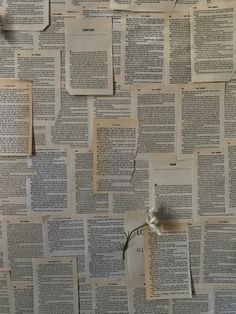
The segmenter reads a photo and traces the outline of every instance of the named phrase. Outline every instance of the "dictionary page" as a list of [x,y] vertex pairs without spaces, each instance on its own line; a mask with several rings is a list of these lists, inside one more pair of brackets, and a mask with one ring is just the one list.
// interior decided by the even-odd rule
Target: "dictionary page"
[[72,15],[67,17],[66,22],[66,90],[72,95],[112,95],[113,93],[112,51],[112,21],[111,17],[87,18],[83,18],[79,15]]
[[48,258],[36,258],[32,259],[33,263],[34,294],[34,314],[51,314],[66,313],[75,314],[79,313],[78,304],[78,289],[77,274],[76,257],[50,257]]
[[1,123],[0,152],[0,156],[30,156],[32,153],[32,84],[30,81],[8,80],[0,80],[0,109]]
[[188,231],[187,224],[182,223],[170,224],[165,223],[158,226],[162,234],[159,236],[147,227],[144,228],[144,252],[146,295],[147,300],[160,299],[192,299],[190,272],[189,252]]
[[93,187],[95,192],[132,192],[134,188],[131,182],[132,176],[135,170],[135,160],[137,148],[138,130],[138,120],[133,118],[124,118],[120,119],[94,119],[94,151],[93,160],[94,182]]

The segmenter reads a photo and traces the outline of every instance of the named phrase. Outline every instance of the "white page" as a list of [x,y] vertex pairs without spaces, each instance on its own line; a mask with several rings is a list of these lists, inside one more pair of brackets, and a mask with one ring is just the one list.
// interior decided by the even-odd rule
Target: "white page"
[[69,93],[73,95],[113,95],[112,62],[112,21],[110,17],[96,18],[83,18],[79,15],[71,15],[66,20],[66,88]]
[[1,123],[0,154],[2,156],[30,156],[32,153],[32,82],[28,81],[10,80],[0,80],[0,109]]
[[48,26],[49,22],[49,0],[36,0],[38,1],[30,0],[23,0],[15,1],[7,0],[7,8],[5,16],[4,14],[3,27],[4,30],[9,30],[26,31],[24,30],[33,31],[39,31],[43,30]]
[[51,314],[66,313],[77,314],[79,310],[78,307],[78,289],[77,276],[76,257],[51,257],[49,258],[34,258],[33,261],[34,294],[34,314]]

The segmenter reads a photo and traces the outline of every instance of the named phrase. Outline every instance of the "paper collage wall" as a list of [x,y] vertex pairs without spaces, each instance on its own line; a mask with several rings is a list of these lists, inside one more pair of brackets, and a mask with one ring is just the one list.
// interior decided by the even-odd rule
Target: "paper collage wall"
[[[236,55],[236,0],[112,0],[108,1],[58,0],[0,0],[1,27],[0,32],[0,258],[0,314],[156,314],[223,314],[236,313]],[[157,213],[159,236],[145,224],[150,208]],[[126,240],[134,228],[126,249],[123,253]]]

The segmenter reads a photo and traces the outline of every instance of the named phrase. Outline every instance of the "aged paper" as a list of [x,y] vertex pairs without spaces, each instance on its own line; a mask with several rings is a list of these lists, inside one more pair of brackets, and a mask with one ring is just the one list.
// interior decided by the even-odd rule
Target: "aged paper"
[[[169,56],[165,59],[166,73],[166,85],[172,86],[176,84],[186,84],[191,82],[191,61],[190,38],[190,16],[188,11],[182,11],[180,12],[172,12],[168,15],[168,19],[167,21],[168,25],[167,32],[168,30],[167,41],[167,45],[166,52]],[[176,0],[177,4],[180,1]]]
[[[144,281],[144,234],[143,227],[136,231],[130,239],[129,244],[128,242],[128,247],[125,253],[125,258],[127,265],[127,270],[129,279],[138,279],[142,278]],[[125,212],[124,219],[125,231],[127,235],[129,233],[136,228],[143,225],[145,222],[148,214],[144,211],[138,211],[134,210],[136,211],[131,211]]]
[[113,95],[112,52],[112,21],[110,17],[88,18],[83,18],[79,15],[71,15],[66,20],[66,88],[69,93],[73,95]]
[[122,252],[125,240],[124,231],[124,214],[93,214],[87,216],[87,222],[85,228],[85,239],[86,261],[85,259],[86,267],[86,274],[89,282],[98,282],[102,280],[112,280],[123,279],[125,276],[125,262],[122,257]]
[[201,4],[190,9],[191,33],[191,53],[192,75],[192,82],[204,82],[227,81],[231,79],[236,69],[235,63],[236,41],[236,7],[234,1],[224,1],[223,3],[219,2],[207,5]]
[[6,0],[6,12],[4,16],[3,23],[3,30],[32,31],[42,31],[48,26],[49,22],[49,0],[22,0],[16,1]]
[[10,272],[6,271],[1,271],[0,269],[0,313],[5,314],[14,314],[15,312],[14,296],[12,284],[10,276]]
[[234,75],[234,77],[228,82],[226,82],[225,87],[225,91],[224,112],[224,130],[225,138],[231,138],[236,137],[236,105],[235,107],[236,101],[236,75]]
[[155,232],[150,231],[148,227],[144,227],[144,252],[146,295],[147,300],[160,299],[179,299],[183,298],[190,299],[192,298],[190,273],[189,250],[188,233],[187,224],[181,223],[171,224],[166,223],[160,225],[161,236],[158,236]]
[[51,257],[47,258],[32,258],[33,268],[34,290],[34,314],[46,314],[68,313],[75,314],[79,313],[78,304],[78,289],[77,274],[76,257]]
[[146,89],[143,89],[133,92],[133,101],[136,111],[136,115],[139,120],[138,153],[154,154],[162,154],[166,153],[171,154],[175,154],[177,150],[176,139],[176,107],[178,92],[169,90],[155,89],[150,90]]
[[0,156],[28,156],[32,154],[32,84],[30,81],[8,80],[0,80],[0,105],[1,127],[0,150]]
[[45,245],[43,235],[43,220],[40,218],[14,218],[16,217],[4,220],[3,228],[4,262],[4,267],[7,268],[9,267],[11,271],[11,279],[13,282],[30,281],[32,282],[33,278],[32,267],[32,258],[37,257],[43,257],[45,254]]
[[191,158],[195,148],[210,147],[219,147],[223,145],[224,133],[224,97],[225,85],[222,83],[211,84],[213,83],[206,84],[202,83],[203,84],[191,84],[180,86],[180,97],[179,102],[177,105],[177,125],[178,129],[177,133],[178,139],[178,157],[181,159]]
[[171,220],[184,219],[187,221],[191,221],[192,217],[192,203],[193,193],[192,182],[193,178],[192,173],[192,168],[193,164],[192,160],[179,160],[170,157],[165,159],[153,158],[150,163],[150,196],[151,206],[157,209],[159,219],[167,221]]
[[235,193],[235,189],[236,181],[235,183],[236,167],[236,140],[235,138],[233,139],[229,139],[225,140],[225,183],[226,201],[226,205],[227,205],[226,209],[229,214],[235,215],[236,213],[236,204]]
[[158,83],[161,87],[164,83],[164,72],[165,44],[166,24],[167,22],[165,14],[146,14],[127,14],[123,16],[121,21],[122,25],[121,34],[121,83],[124,88],[133,90],[145,86],[156,88]]
[[34,303],[33,286],[33,282],[22,282],[24,281],[17,283],[13,283],[13,287],[15,302],[16,314],[21,314],[25,313],[26,314],[34,314]]
[[13,52],[15,53],[17,78],[22,79],[32,80],[33,115],[34,125],[53,125],[59,112],[61,103],[60,84],[60,50],[26,50],[22,51],[16,50]]
[[98,212],[108,212],[111,207],[111,198],[109,193],[94,193],[93,188],[93,153],[87,149],[71,149],[70,154],[70,169],[71,203],[71,207],[72,213],[80,215],[82,214]]
[[131,182],[132,176],[135,170],[135,160],[137,148],[138,130],[138,120],[133,118],[125,118],[121,119],[94,119],[94,138],[93,173],[94,182],[93,187],[95,192],[133,192],[133,186]]
[[203,228],[203,235],[201,245],[200,284],[205,284],[217,285],[222,284],[236,284],[235,262],[235,258],[236,250],[235,246],[236,234],[236,223],[235,219],[226,220],[228,219],[221,220],[219,219],[214,221],[206,221]]

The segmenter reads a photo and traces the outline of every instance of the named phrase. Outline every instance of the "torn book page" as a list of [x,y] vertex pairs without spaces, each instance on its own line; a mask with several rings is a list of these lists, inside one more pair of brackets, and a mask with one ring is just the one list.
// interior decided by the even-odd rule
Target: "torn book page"
[[78,286],[76,257],[49,257],[47,258],[32,258],[33,268],[34,290],[34,314],[40,314],[51,313],[49,314],[68,313],[75,314],[79,313],[78,298]]
[[144,258],[145,272],[146,294],[147,300],[160,299],[192,299],[190,271],[189,252],[188,229],[188,225],[184,223],[166,223],[159,226],[162,235],[159,236],[147,227],[144,228]]
[[132,192],[134,188],[131,182],[132,176],[135,171],[135,160],[137,151],[138,131],[138,120],[134,118],[124,118],[120,119],[94,119],[94,144],[93,167],[93,176],[94,182],[93,187],[95,192]]
[[32,155],[32,82],[28,81],[10,80],[0,80],[0,106],[1,126],[0,149],[0,156],[28,156]]
[[3,29],[13,31],[13,30],[22,31],[42,31],[48,26],[49,22],[49,0],[21,0],[15,1],[7,0],[6,13],[3,20]]
[[190,9],[191,33],[191,53],[192,75],[192,82],[206,82],[229,81],[235,73],[236,67],[235,61],[236,45],[236,6],[234,1],[225,1],[223,2],[216,2],[213,4],[203,4],[195,6]]
[[34,314],[34,304],[33,286],[33,282],[21,282],[17,283],[13,283],[13,289],[14,293],[15,303],[16,314]]
[[111,17],[87,18],[81,18],[81,16],[76,14],[66,17],[66,90],[72,95],[113,95],[113,82],[112,59],[112,21]]
[[212,305],[211,312],[213,313],[222,314],[235,313],[236,311],[236,286],[235,284],[233,285],[221,285],[213,287],[212,292]]

